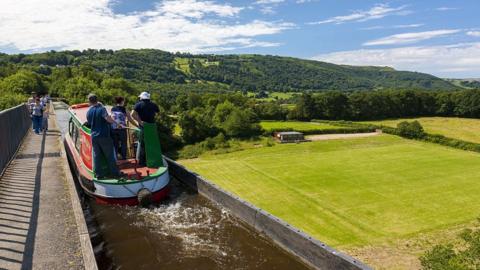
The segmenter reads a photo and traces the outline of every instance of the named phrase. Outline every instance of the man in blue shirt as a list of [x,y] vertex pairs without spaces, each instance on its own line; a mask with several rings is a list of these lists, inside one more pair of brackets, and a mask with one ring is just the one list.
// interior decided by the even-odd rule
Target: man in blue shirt
[[[155,123],[155,117],[158,112],[159,114],[159,107],[155,103],[151,102],[150,98],[150,94],[147,92],[142,92],[139,96],[140,100],[136,103],[132,112],[132,117],[138,124],[139,128],[143,131],[143,125],[144,122],[149,123]],[[142,132],[140,139],[140,146],[137,150],[137,157],[139,162],[139,166],[146,166],[146,158],[143,134]]]
[[[113,174],[113,176],[121,176],[115,161],[113,142],[110,133],[110,125],[115,121],[108,115],[104,106],[98,102],[96,94],[90,94],[88,97],[90,107],[87,113],[87,120],[91,130],[91,135],[93,151],[93,157],[94,169],[97,179],[106,177],[108,175]],[[101,170],[101,163],[102,155],[106,160],[110,169],[110,174]]]

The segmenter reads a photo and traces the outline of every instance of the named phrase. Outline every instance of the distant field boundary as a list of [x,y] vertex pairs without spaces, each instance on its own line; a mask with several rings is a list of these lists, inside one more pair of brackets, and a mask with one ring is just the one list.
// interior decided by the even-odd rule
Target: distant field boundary
[[193,189],[203,196],[227,209],[235,216],[249,225],[261,234],[265,235],[285,250],[299,259],[308,265],[316,269],[337,269],[360,270],[372,269],[370,267],[355,259],[332,248],[301,231],[282,220],[259,208],[226,191],[195,173],[190,171],[183,166],[170,159],[166,158],[171,175],[175,177],[180,181]]
[[[412,139],[427,142],[433,143],[462,150],[471,151],[480,153],[480,144],[444,136],[445,135],[426,133],[426,131],[422,137],[415,138],[405,138],[407,139]],[[317,120],[311,120],[316,122],[339,126],[343,127],[362,128],[380,129],[382,132],[393,135],[400,136],[398,128],[382,125],[366,124],[362,123],[347,121],[339,121]],[[402,138],[406,137],[401,136]]]
[[[271,128],[265,130],[265,135],[270,136],[276,132],[295,131],[300,132],[305,134],[303,135],[311,135],[334,134],[347,134],[362,133],[366,133],[375,132],[375,128],[368,126],[357,126],[347,125],[341,126],[331,121],[315,120],[310,121],[316,123],[323,123],[328,124],[333,126],[337,126],[340,128],[333,128],[313,129],[291,128]],[[297,122],[296,120],[292,122]],[[274,122],[276,121],[271,121]],[[289,121],[284,121],[287,122]]]

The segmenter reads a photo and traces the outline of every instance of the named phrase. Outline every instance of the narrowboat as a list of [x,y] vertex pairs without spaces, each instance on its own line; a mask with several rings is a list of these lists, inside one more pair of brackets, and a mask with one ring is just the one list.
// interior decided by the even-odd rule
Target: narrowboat
[[[109,179],[97,179],[93,162],[93,152],[91,140],[91,131],[88,125],[86,115],[89,108],[89,103],[70,106],[68,110],[70,118],[69,119],[68,131],[65,135],[64,142],[69,160],[73,166],[78,176],[79,183],[85,193],[95,198],[97,203],[104,204],[137,205],[145,205],[151,202],[158,202],[168,196],[169,190],[169,180],[168,166],[162,154],[155,124],[144,123],[143,131],[135,128],[128,128],[128,144],[128,157],[124,160],[117,160],[118,169],[125,175],[120,179],[113,178]],[[143,132],[146,156],[147,162],[145,167],[138,166],[138,162],[134,154],[139,146],[139,140],[140,132]],[[102,167],[108,168],[105,158],[102,163]]]

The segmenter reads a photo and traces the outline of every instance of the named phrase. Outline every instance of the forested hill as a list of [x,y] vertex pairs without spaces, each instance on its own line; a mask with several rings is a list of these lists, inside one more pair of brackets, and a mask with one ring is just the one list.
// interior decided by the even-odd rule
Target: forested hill
[[0,54],[0,78],[5,77],[15,72],[15,69],[29,67],[48,74],[52,69],[74,66],[91,66],[98,72],[114,77],[122,77],[134,82],[147,83],[161,83],[194,84],[201,82],[216,82],[224,88],[247,91],[307,91],[339,90],[344,91],[390,89],[452,90],[458,88],[451,83],[431,75],[414,72],[399,71],[386,67],[359,67],[339,65],[316,61],[274,56],[248,55],[197,55],[173,53],[150,49],[136,50],[127,49],[118,51],[106,50],[95,50],[52,52],[24,55],[25,54],[12,55]]

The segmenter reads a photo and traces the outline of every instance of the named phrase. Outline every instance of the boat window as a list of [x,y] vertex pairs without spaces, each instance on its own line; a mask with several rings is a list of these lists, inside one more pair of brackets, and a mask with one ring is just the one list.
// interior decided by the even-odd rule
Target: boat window
[[69,123],[69,128],[68,130],[69,134],[72,138],[74,137],[72,137],[74,124],[72,118],[70,118]]
[[74,133],[72,137],[74,141],[75,144],[75,148],[78,150],[76,151],[80,151],[80,141],[81,141],[78,127],[75,124],[73,129],[74,131]]

